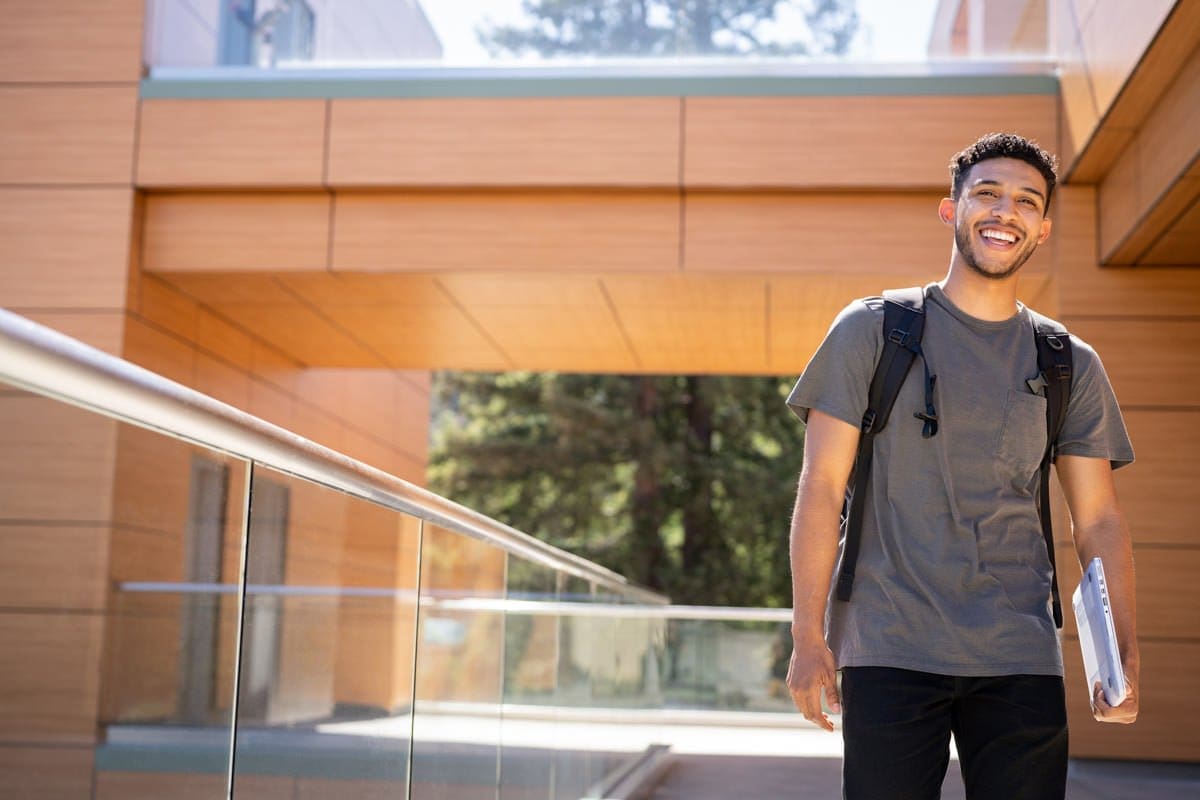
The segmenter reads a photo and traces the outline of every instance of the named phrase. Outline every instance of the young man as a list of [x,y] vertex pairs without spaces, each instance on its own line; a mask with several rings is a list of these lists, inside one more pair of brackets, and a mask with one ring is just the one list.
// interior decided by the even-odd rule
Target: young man
[[[938,204],[938,216],[953,229],[953,250],[947,277],[925,289],[925,325],[920,347],[885,429],[876,436],[852,596],[844,602],[829,594],[839,551],[839,517],[854,461],[871,378],[883,343],[881,301],[856,301],[841,312],[787,400],[791,409],[807,423],[804,459],[791,529],[794,648],[786,681],[795,703],[806,718],[832,731],[820,701],[844,715],[843,797],[896,800],[939,797],[953,732],[969,799],[1064,798],[1067,766],[1067,738],[1061,650],[1051,609],[1051,568],[1038,513],[1039,469],[1047,440],[1046,401],[1034,379],[1039,374],[1032,315],[1016,298],[1018,270],[1051,233],[1050,204],[1056,178],[1054,158],[1021,136],[990,134],[953,157],[952,193]],[[1099,721],[1132,723],[1137,716],[1139,658],[1135,624],[1133,563],[1128,531],[1115,495],[1112,472],[1134,456],[1102,362],[1088,345],[1072,335],[1073,376],[1066,417],[1057,445],[1056,471],[1070,510],[1075,546],[1081,562],[1103,557],[1130,694],[1118,708],[1109,707],[1096,686],[1092,710]],[[926,409],[927,388],[936,407],[937,433],[913,417]],[[1062,587],[1069,611],[1071,587]]]

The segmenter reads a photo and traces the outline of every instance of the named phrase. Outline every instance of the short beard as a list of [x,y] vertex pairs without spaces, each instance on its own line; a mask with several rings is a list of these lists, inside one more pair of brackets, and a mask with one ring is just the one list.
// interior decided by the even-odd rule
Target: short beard
[[989,272],[980,266],[972,245],[969,231],[965,232],[962,226],[956,226],[955,233],[955,240],[958,251],[964,263],[975,273],[985,278],[993,280],[1004,280],[1016,273],[1032,255],[1036,249],[1036,245],[1018,256],[1012,265],[1002,272]]

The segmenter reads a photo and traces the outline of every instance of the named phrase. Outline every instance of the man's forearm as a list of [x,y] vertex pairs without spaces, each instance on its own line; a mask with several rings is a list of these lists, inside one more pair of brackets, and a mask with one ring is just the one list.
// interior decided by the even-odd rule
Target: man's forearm
[[838,526],[843,489],[802,472],[793,513],[790,537],[790,561],[792,576],[793,610],[793,638],[823,638],[823,623],[838,545]]
[[1136,583],[1130,536],[1122,512],[1115,510],[1085,525],[1076,526],[1074,533],[1079,560],[1084,568],[1095,556],[1102,559],[1120,649],[1126,670],[1135,670],[1134,679],[1141,663],[1136,631]]

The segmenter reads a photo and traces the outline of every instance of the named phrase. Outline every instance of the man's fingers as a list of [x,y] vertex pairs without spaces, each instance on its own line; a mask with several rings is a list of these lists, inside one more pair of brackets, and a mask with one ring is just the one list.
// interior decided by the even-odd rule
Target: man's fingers
[[822,698],[826,700],[831,710],[840,711],[840,702],[836,682],[836,673],[832,655],[822,643],[819,649],[800,646],[795,647],[790,661],[786,681],[794,705],[807,720],[828,731],[834,731],[834,726],[822,709]]
[[833,731],[834,727],[831,720],[825,715],[819,701],[819,693],[814,693],[810,699],[812,703],[808,704],[803,714],[809,721],[828,731]]
[[841,708],[840,693],[836,681],[836,677],[825,686],[826,698],[827,704],[830,710],[836,713],[841,713]]
[[[805,719],[828,731],[834,731],[834,725],[825,714],[821,704],[822,686],[818,684],[806,690],[792,692],[793,701],[795,705]],[[834,703],[830,703],[831,709],[837,711],[841,708],[834,708]]]
[[1105,698],[1101,684],[1097,682],[1094,686],[1092,699],[1093,715],[1096,720],[1101,722],[1129,724],[1137,720],[1138,704],[1134,697],[1135,693],[1131,686],[1124,701],[1117,707],[1111,706]]

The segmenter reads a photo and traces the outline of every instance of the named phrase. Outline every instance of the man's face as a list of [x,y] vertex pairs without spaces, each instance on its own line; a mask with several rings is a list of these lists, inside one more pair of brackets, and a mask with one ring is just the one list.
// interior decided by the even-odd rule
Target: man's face
[[966,266],[979,275],[999,281],[1017,272],[1050,233],[1050,221],[1045,218],[1047,182],[1037,169],[1021,160],[1008,158],[994,158],[977,163],[968,172],[958,200],[944,199],[938,211],[945,222],[954,224],[956,251]]

